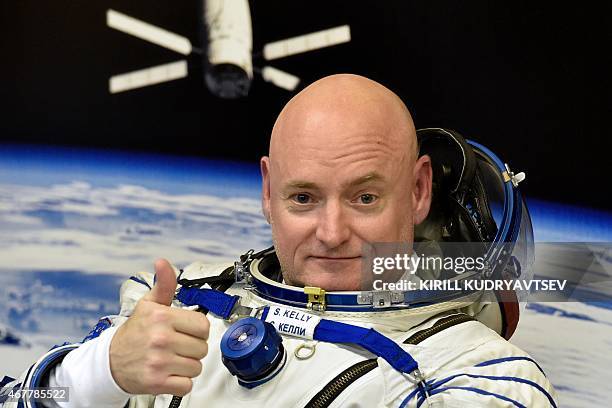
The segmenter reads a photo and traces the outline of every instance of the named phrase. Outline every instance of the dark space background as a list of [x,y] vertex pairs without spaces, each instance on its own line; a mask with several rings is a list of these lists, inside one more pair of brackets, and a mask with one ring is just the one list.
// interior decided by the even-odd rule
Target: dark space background
[[[363,74],[382,83],[398,93],[412,111],[417,127],[450,127],[494,150],[516,170],[527,172],[527,182],[521,185],[527,196],[612,211],[608,177],[610,143],[607,122],[610,116],[609,79],[610,30],[606,28],[606,14],[591,3],[458,1],[353,1],[347,0],[251,1],[255,55],[265,43],[343,24],[351,24],[352,42],[274,61],[270,64],[303,79],[299,89],[322,76],[342,72]],[[41,144],[93,147],[251,161],[266,153],[268,136],[276,116],[292,94],[254,77],[248,99],[223,100],[211,95],[204,84],[201,59],[191,57],[189,78],[114,95],[108,93],[109,76],[182,59],[179,54],[105,27],[105,13],[108,7],[188,37],[196,47],[201,45],[200,5],[197,0],[169,1],[101,1],[95,2],[14,0],[1,2],[0,15],[2,30],[0,69],[1,78],[0,143]],[[253,66],[265,65],[256,55]]]

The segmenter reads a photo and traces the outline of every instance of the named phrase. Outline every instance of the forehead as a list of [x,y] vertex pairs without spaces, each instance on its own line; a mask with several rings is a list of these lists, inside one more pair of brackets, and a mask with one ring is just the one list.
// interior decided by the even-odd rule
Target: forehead
[[273,157],[271,157],[274,176],[277,182],[299,184],[297,182],[344,186],[361,183],[393,181],[408,167],[409,143],[402,142],[388,133],[392,130],[384,127],[360,126],[360,121],[343,124],[334,123],[329,126],[322,126],[320,122],[313,126],[301,128],[285,139],[286,143],[280,143]]
[[390,109],[385,110],[380,106],[374,105],[370,106],[362,103],[356,106],[341,104],[337,106],[322,104],[315,106],[299,107],[285,112],[280,125],[274,129],[271,144],[271,154],[289,157],[295,154],[299,155],[302,150],[328,152],[332,157],[335,151],[347,152],[368,145],[374,147],[379,146],[391,153],[400,149],[407,149],[410,144],[409,137],[402,131],[400,121],[397,120],[397,114]]
[[279,180],[317,178],[338,182],[375,172],[389,177],[406,167],[415,143],[412,122],[406,110],[387,97],[373,97],[369,94],[365,95],[335,95],[326,93],[324,97],[315,95],[287,105],[274,127],[270,149],[271,170],[273,179]]

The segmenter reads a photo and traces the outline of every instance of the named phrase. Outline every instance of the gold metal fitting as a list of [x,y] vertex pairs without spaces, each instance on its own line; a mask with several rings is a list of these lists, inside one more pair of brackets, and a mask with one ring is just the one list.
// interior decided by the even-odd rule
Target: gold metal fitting
[[306,286],[304,289],[304,293],[308,295],[308,301],[307,308],[311,310],[318,311],[325,311],[326,307],[325,294],[327,293],[323,289],[316,287],[310,287]]

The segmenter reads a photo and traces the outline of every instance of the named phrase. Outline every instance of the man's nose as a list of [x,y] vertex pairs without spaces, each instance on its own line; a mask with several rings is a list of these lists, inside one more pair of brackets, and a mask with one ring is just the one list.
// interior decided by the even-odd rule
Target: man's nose
[[342,207],[339,203],[331,201],[326,203],[320,214],[316,231],[316,238],[329,248],[336,248],[348,240],[350,236],[350,229],[342,209]]

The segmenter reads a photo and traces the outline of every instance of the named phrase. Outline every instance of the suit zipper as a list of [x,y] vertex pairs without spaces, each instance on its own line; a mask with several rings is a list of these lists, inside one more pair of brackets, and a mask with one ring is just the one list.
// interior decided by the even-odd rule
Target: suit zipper
[[459,314],[440,319],[438,322],[436,322],[431,328],[425,329],[416,333],[407,339],[402,343],[407,344],[411,344],[415,345],[436,334],[446,329],[461,323],[475,320],[474,318],[468,315],[464,314]]
[[312,398],[305,408],[323,408],[327,407],[350,385],[359,378],[365,375],[378,366],[377,359],[370,359],[359,362],[345,370],[324,387],[323,389]]
[[[318,393],[310,401],[304,408],[326,408],[347,388],[358,379],[371,371],[379,365],[376,358],[359,362],[345,370],[331,381]],[[441,319],[430,328],[418,332],[413,335],[403,342],[405,344],[417,344],[439,332],[458,324],[476,319],[466,314],[460,314],[451,316]]]

